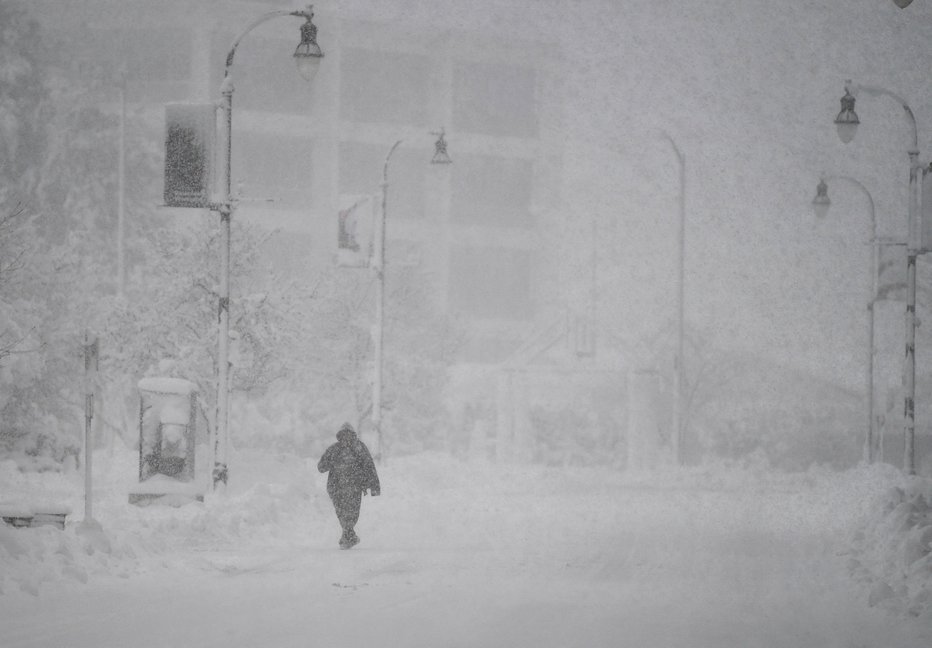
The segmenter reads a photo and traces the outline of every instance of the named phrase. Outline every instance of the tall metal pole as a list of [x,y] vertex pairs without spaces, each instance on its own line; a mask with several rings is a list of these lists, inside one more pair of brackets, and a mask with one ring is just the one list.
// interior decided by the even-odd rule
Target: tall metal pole
[[596,332],[598,329],[597,321],[598,313],[598,301],[599,297],[598,288],[598,272],[599,268],[598,247],[599,236],[598,223],[594,216],[592,219],[592,252],[590,285],[590,310],[589,315],[590,329],[586,331],[586,338],[582,340],[585,350],[594,356],[596,352],[597,337]]
[[398,140],[391,147],[384,161],[381,188],[381,203],[380,216],[377,222],[374,268],[377,279],[376,312],[376,319],[374,339],[374,367],[375,373],[373,385],[372,419],[376,434],[377,446],[377,458],[381,461],[383,454],[382,411],[383,353],[384,331],[385,269],[386,226],[388,187],[388,171],[390,159],[402,140]]
[[861,185],[869,200],[871,221],[871,239],[870,243],[871,253],[871,279],[869,285],[870,292],[867,304],[868,314],[868,344],[866,378],[868,424],[865,454],[866,462],[871,463],[875,462],[877,441],[876,426],[874,407],[874,359],[876,351],[875,333],[876,307],[879,275],[879,252],[876,231],[876,220],[874,202],[869,192]]
[[905,423],[904,436],[904,471],[911,476],[916,473],[915,458],[915,338],[916,321],[915,317],[916,299],[916,267],[919,244],[918,235],[918,179],[920,171],[918,159],[918,149],[909,151],[910,165],[909,188],[909,230],[907,242],[907,256],[906,333],[904,378],[906,394],[904,404]]
[[673,406],[672,440],[674,459],[679,466],[683,463],[683,447],[682,403],[685,319],[685,232],[686,210],[685,196],[686,192],[686,168],[685,157],[671,136],[663,131],[663,136],[670,144],[677,158],[679,174],[679,219],[677,233],[676,309],[677,335],[674,363],[672,398]]
[[125,290],[125,263],[124,240],[125,206],[125,152],[126,148],[125,135],[126,107],[126,78],[124,70],[120,82],[120,112],[119,135],[118,170],[118,196],[117,219],[117,260],[118,270],[117,289],[118,295],[122,297]]
[[[234,207],[231,192],[232,110],[232,98],[234,90],[232,71],[235,54],[240,41],[256,27],[273,18],[281,16],[292,16],[306,19],[309,23],[314,14],[310,5],[305,11],[276,10],[262,14],[248,25],[234,41],[226,57],[224,77],[220,90],[221,100],[222,122],[220,200],[211,207],[219,212],[221,223],[221,234],[218,324],[217,398],[216,436],[214,450],[213,484],[215,488],[221,483],[226,484],[228,479],[229,435],[229,336],[231,223]],[[308,24],[309,28],[316,34],[316,28]]]
[[93,430],[94,404],[97,381],[99,349],[99,341],[96,337],[90,342],[87,330],[85,331],[84,342],[85,371],[84,378],[85,408],[85,429],[84,448],[85,452],[84,477],[85,498],[84,521],[89,524],[93,519]]
[[221,225],[218,325],[218,360],[216,436],[214,458],[213,482],[215,487],[220,483],[226,484],[228,479],[229,435],[228,427],[229,413],[229,314],[230,292],[230,254],[231,224],[233,209],[231,197],[232,106],[233,82],[229,70],[221,89],[222,99],[221,103],[223,139],[221,143],[222,162],[220,183],[221,191],[219,210]]
[[915,339],[916,261],[920,246],[918,237],[919,233],[918,193],[920,166],[919,162],[918,131],[914,114],[906,102],[898,95],[883,88],[857,84],[847,80],[845,90],[854,97],[861,91],[874,96],[887,96],[899,103],[903,109],[911,130],[911,145],[908,151],[910,165],[907,236],[907,300],[905,318],[906,336],[903,375],[904,393],[904,471],[911,475],[915,474]]
[[867,322],[867,351],[865,377],[865,393],[867,409],[867,419],[868,423],[863,454],[865,461],[872,463],[876,457],[877,436],[875,432],[876,426],[874,411],[874,367],[875,345],[875,309],[878,284],[878,243],[877,239],[875,205],[871,194],[863,184],[854,178],[847,176],[825,176],[823,180],[843,180],[855,185],[868,198],[870,223],[870,276],[867,306],[868,315]]
[[864,457],[867,463],[873,463],[876,459],[878,440],[878,436],[876,432],[875,410],[874,370],[875,346],[875,328],[878,275],[878,249],[875,234],[871,246],[871,253],[872,259],[871,263],[872,273],[871,290],[869,300],[867,304],[868,314],[868,346],[866,370],[867,412],[868,419],[867,436],[865,442]]

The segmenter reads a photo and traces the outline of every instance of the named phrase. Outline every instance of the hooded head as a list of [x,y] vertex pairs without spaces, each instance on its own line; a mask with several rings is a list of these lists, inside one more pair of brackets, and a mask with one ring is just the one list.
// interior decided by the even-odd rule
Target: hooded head
[[339,442],[350,443],[356,440],[357,436],[351,424],[347,422],[341,426],[336,436]]

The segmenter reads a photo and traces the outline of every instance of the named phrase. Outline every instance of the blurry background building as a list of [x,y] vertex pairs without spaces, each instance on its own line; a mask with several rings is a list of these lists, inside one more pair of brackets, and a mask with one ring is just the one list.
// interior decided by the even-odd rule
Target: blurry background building
[[[516,346],[547,300],[546,269],[553,264],[537,226],[558,206],[561,154],[561,111],[556,48],[545,43],[509,42],[451,30],[421,32],[404,29],[403,22],[390,25],[344,19],[324,3],[314,9],[324,58],[318,77],[309,85],[297,75],[289,58],[298,39],[299,20],[273,20],[257,29],[238,47],[235,64],[233,187],[240,200],[236,215],[279,231],[270,241],[270,257],[283,264],[309,259],[320,264],[333,263],[341,199],[379,195],[383,161],[394,141],[405,140],[390,162],[387,263],[419,264],[432,279],[437,307],[467,319],[477,333],[462,350],[463,360],[500,361]],[[68,5],[42,0],[31,4],[52,41],[47,48],[86,62],[86,74],[124,83],[126,103],[145,114],[144,126],[156,142],[163,136],[165,103],[218,101],[226,54],[239,31],[266,10],[296,8],[285,2],[164,2],[97,0]],[[439,168],[430,165],[436,131],[444,128],[455,165]],[[116,103],[119,87],[100,99]]]

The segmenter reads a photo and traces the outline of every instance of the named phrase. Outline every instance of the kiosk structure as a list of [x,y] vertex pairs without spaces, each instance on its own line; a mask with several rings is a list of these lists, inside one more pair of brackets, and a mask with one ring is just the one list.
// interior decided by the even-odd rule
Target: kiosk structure
[[138,383],[140,397],[139,482],[129,493],[129,502],[135,504],[148,504],[154,502],[177,505],[192,501],[203,501],[207,480],[200,479],[196,461],[197,421],[197,387],[189,381],[176,378],[145,378]]

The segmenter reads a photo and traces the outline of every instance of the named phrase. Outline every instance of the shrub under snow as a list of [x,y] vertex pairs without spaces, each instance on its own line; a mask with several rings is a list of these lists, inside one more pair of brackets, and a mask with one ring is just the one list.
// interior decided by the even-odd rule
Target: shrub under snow
[[870,513],[853,533],[849,566],[855,579],[869,587],[869,603],[887,608],[898,613],[932,619],[932,480],[918,477],[907,478],[897,473],[899,484],[888,487],[873,505]]

